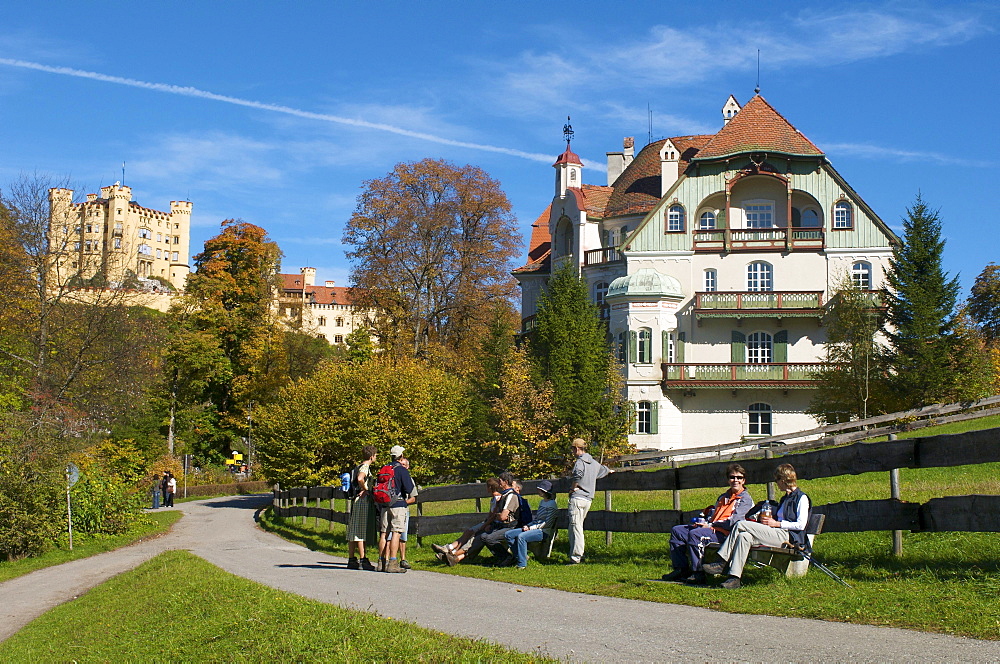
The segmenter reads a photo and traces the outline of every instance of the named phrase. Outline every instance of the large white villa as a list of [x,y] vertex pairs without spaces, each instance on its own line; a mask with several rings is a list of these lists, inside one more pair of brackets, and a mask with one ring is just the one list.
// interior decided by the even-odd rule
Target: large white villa
[[731,95],[722,109],[723,126],[716,134],[674,137],[651,142],[634,155],[633,139],[625,138],[623,151],[608,153],[608,186],[583,184],[583,162],[569,148],[557,158],[554,198],[533,226],[527,264],[514,271],[522,289],[523,330],[530,331],[539,297],[554,269],[567,262],[577,266],[608,326],[608,334],[624,367],[628,399],[635,404],[638,419],[630,441],[640,448],[677,449],[786,433],[814,427],[817,423],[805,412],[815,388],[811,377],[822,357],[826,335],[821,316],[845,275],[865,290],[880,290],[897,237],[831,165],[824,154],[758,94],[741,107]]

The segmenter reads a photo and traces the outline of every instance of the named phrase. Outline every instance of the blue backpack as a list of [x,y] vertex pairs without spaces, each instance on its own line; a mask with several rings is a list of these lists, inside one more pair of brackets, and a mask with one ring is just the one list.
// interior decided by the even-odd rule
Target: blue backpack
[[524,497],[519,495],[519,499],[518,522],[517,526],[522,527],[529,524],[532,520],[532,512],[528,502]]

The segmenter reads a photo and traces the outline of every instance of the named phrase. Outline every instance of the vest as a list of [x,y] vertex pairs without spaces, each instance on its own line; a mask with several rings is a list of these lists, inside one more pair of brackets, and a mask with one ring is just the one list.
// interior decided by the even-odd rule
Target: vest
[[[796,489],[782,497],[779,503],[779,509],[782,509],[783,520],[788,521],[797,521],[799,517],[798,510],[800,498],[805,495],[798,487]],[[790,541],[795,545],[803,547],[807,552],[811,552],[811,546],[804,530],[789,530],[788,532]]]

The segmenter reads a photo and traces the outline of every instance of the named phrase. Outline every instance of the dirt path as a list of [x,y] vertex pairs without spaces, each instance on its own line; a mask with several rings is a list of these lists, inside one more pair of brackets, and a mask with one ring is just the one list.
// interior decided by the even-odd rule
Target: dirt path
[[[256,528],[252,513],[267,500],[260,497],[234,497],[179,505],[186,515],[168,535],[119,550],[43,570],[0,584],[0,640],[5,639],[37,616],[117,574],[170,549],[185,549],[234,574],[320,601],[370,611],[445,632],[496,642],[519,650],[539,652],[570,661],[852,661],[857,662],[1000,661],[1000,642],[982,641],[903,630],[799,619],[732,615],[699,608],[579,594],[413,570],[400,576],[346,570],[346,559],[315,553]],[[507,606],[516,616],[516,629],[496,616]]]

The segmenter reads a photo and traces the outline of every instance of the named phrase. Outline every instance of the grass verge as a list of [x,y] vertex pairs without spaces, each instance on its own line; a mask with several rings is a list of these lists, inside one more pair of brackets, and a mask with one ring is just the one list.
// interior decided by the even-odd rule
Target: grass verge
[[179,511],[146,512],[144,519],[127,533],[114,536],[74,536],[74,548],[70,551],[66,545],[61,545],[38,556],[14,561],[0,561],[0,582],[4,581],[47,567],[117,549],[166,532],[183,514]]
[[[451,541],[447,536],[424,538],[422,547],[412,541],[407,557],[419,569],[577,592],[704,607],[728,612],[800,617],[905,628],[1000,641],[1000,537],[993,533],[905,533],[902,557],[892,556],[891,532],[827,533],[817,538],[815,556],[855,588],[847,589],[813,568],[805,578],[789,580],[769,568],[747,568],[743,590],[726,592],[716,586],[692,587],[660,582],[660,576],[671,569],[666,535],[615,533],[609,546],[602,532],[587,533],[587,559],[584,565],[566,566],[566,533],[560,533],[551,562],[542,563],[532,560],[524,571],[470,564],[450,568],[435,560],[428,544]],[[943,495],[1000,494],[1000,462],[973,466],[901,470],[902,500],[921,503]],[[800,481],[801,486],[817,505],[841,501],[886,499],[890,497],[888,472]],[[262,517],[262,526],[305,547],[338,555],[346,555],[345,526],[299,519],[275,519],[268,510]],[[671,492],[614,492],[614,511],[669,509],[673,503]],[[715,502],[720,489],[694,489],[682,491],[682,508],[690,511]],[[908,436],[936,435],[997,426],[996,422],[980,420],[921,430]],[[473,501],[425,504],[423,513],[430,515],[475,511]],[[757,501],[767,496],[765,484],[750,484],[749,489]],[[604,509],[599,496],[593,509]],[[560,505],[565,507],[565,496],[560,496]],[[480,560],[490,560],[488,552]]]
[[[524,662],[549,661],[484,642],[460,638],[371,614],[340,608],[274,589],[229,574],[185,551],[170,551],[103,584],[78,599],[51,610],[0,645],[0,660],[9,661],[63,662],[145,661],[306,662],[332,661],[343,662],[394,661],[402,662],[487,661]],[[142,588],[148,611],[138,610],[134,589]]]

